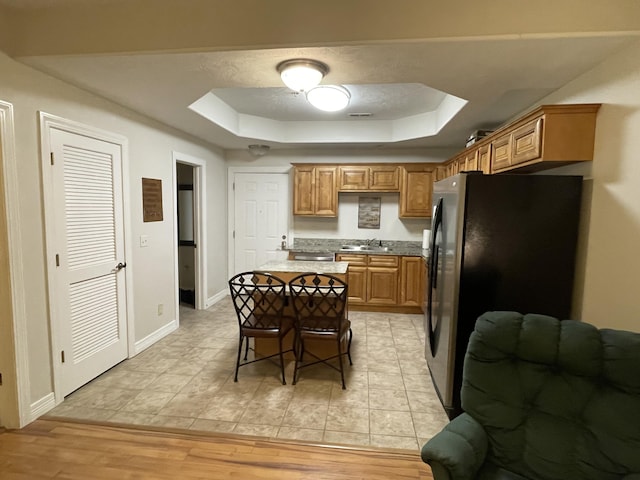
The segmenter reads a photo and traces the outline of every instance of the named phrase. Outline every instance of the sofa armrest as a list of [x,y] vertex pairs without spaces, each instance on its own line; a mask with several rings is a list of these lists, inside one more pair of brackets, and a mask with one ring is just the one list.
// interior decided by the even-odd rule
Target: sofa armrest
[[487,436],[482,426],[468,414],[464,413],[454,419],[439,433],[431,439],[422,447],[421,454],[422,460],[431,466],[435,480],[462,480],[473,479],[485,461],[488,445]]

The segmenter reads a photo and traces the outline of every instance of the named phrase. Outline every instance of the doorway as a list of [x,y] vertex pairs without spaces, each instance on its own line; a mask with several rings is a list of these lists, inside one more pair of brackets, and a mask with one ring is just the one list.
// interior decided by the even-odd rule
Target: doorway
[[195,268],[195,254],[196,246],[194,232],[194,197],[193,193],[194,185],[193,179],[194,173],[194,167],[188,164],[176,163],[177,189],[177,210],[178,232],[179,292],[180,305],[196,308],[196,296],[195,287],[196,283]]
[[180,306],[201,310],[208,308],[206,272],[207,252],[206,227],[206,161],[181,153],[173,152],[174,168],[175,229],[176,261],[175,270],[178,281],[176,295],[176,318],[180,318],[179,311]]

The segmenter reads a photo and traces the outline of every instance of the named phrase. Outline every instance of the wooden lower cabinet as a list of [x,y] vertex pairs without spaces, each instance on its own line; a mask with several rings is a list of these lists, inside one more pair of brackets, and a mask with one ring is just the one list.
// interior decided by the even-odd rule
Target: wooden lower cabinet
[[399,256],[392,256],[368,255],[367,280],[367,302],[373,305],[384,305],[393,306],[398,304],[398,280]]
[[407,313],[421,313],[424,284],[424,270],[422,257],[409,257],[389,255],[337,254],[336,261],[344,261],[349,262],[348,274],[349,296],[349,305],[351,309],[356,310],[385,311]]
[[[367,300],[366,298],[367,294],[366,290],[367,278],[367,266],[353,265],[350,263],[348,270],[348,283],[349,305],[351,306],[355,304],[365,304]],[[343,262],[348,260],[339,260]]]
[[399,290],[400,296],[399,301],[400,305],[407,306],[416,306],[421,307],[423,303],[424,291],[424,285],[425,267],[422,257],[401,257],[400,272],[400,286]]

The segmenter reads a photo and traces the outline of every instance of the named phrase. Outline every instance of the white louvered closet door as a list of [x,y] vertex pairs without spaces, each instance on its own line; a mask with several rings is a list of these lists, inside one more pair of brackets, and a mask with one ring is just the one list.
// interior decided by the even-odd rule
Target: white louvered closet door
[[55,235],[58,254],[56,270],[56,289],[58,293],[54,326],[61,349],[59,356],[62,376],[60,384],[64,396],[70,393],[126,358],[127,354],[125,282],[124,272],[119,264],[125,264],[124,249],[121,166],[121,150],[119,145],[55,129],[51,129],[51,145],[54,159],[52,176],[55,208]]

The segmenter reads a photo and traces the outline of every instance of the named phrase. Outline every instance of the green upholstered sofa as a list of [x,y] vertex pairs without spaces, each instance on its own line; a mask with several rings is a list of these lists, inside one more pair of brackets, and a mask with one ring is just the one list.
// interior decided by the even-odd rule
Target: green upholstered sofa
[[491,479],[590,480],[640,480],[640,334],[609,329],[598,329],[590,324],[570,320],[560,321],[548,316],[507,312],[487,312],[478,319],[468,345],[465,359],[461,397],[464,413],[455,418],[422,448],[422,459],[431,466],[435,480]]

